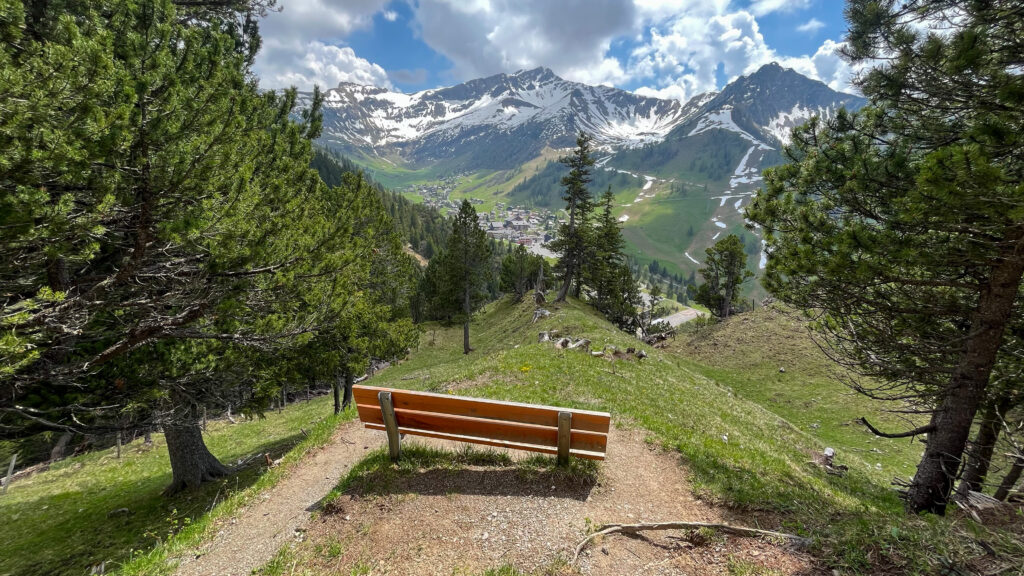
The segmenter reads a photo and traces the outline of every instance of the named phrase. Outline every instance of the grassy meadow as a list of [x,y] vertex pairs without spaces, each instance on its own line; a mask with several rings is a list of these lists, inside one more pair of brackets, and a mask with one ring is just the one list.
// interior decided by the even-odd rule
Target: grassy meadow
[[[1021,554],[1020,544],[1004,533],[991,531],[954,511],[949,518],[906,516],[889,480],[911,474],[921,446],[902,440],[875,439],[851,421],[864,415],[886,428],[900,426],[877,405],[852,394],[831,375],[828,362],[808,339],[799,322],[769,310],[745,314],[691,336],[680,334],[665,350],[641,346],[650,356],[643,360],[610,360],[536,341],[539,331],[557,329],[563,335],[590,338],[593,349],[637,347],[637,340],[613,327],[588,307],[574,301],[551,307],[551,317],[532,323],[533,305],[501,301],[488,305],[474,321],[471,336],[474,353],[462,355],[460,326],[426,325],[419,345],[408,358],[375,376],[373,384],[611,412],[615,426],[641,428],[650,432],[650,440],[682,455],[697,495],[778,528],[813,539],[813,552],[842,573],[931,573],[943,563],[959,564],[984,553],[979,540],[1003,555]],[[259,465],[200,491],[170,499],[159,496],[169,477],[165,448],[158,438],[151,451],[133,443],[119,462],[108,450],[67,460],[51,470],[14,484],[6,497],[0,499],[0,574],[79,574],[100,561],[109,559],[108,569],[138,552],[120,574],[168,574],[167,559],[212,534],[212,519],[232,512],[247,499],[271,484],[312,445],[328,440],[336,419],[320,420],[310,438],[297,445],[302,433],[330,411],[328,398],[319,398],[251,422],[213,424],[207,438],[213,452],[228,463],[256,452],[287,453],[285,465],[267,472]],[[371,454],[337,487],[339,492],[352,482],[386,483],[390,470],[382,454]],[[845,476],[830,475],[810,461],[827,446],[838,450],[837,462],[850,468]],[[426,453],[418,457],[432,464],[447,457],[453,467],[483,456]],[[276,564],[301,572],[301,560],[283,551]],[[128,507],[130,514],[108,516],[109,512]]]
[[[532,324],[532,305],[500,302],[490,304],[473,325],[473,354],[461,354],[461,328],[430,327],[410,359],[382,373],[374,384],[612,412],[614,425],[643,428],[651,433],[651,440],[682,454],[696,491],[707,499],[779,524],[782,529],[814,539],[814,551],[837,570],[856,573],[930,573],[939,562],[959,562],[984,552],[976,540],[983,538],[1001,553],[1020,554],[1020,546],[1004,534],[991,532],[956,513],[951,519],[907,516],[889,481],[895,475],[906,475],[920,449],[902,440],[868,439],[858,427],[841,425],[862,415],[890,425],[880,406],[849,397],[841,383],[831,380],[819,351],[790,325],[782,331],[800,345],[779,347],[761,360],[757,337],[772,334],[774,328],[737,327],[753,334],[741,348],[714,353],[678,339],[669,350],[645,348],[651,356],[643,361],[611,361],[577,351],[554,349],[550,343],[537,343],[537,332],[557,328],[562,335],[590,338],[593,349],[635,347],[638,341],[612,327],[589,308],[573,301],[553,308],[551,317]],[[838,449],[840,463],[850,467],[845,477],[831,475],[811,463],[814,454],[830,446]],[[770,365],[778,375],[778,361],[783,360],[789,379],[771,379]],[[768,313],[749,315],[749,323],[774,322]],[[758,378],[767,379],[762,391],[757,389]],[[750,371],[744,362],[761,366]]]
[[[237,506],[253,493],[274,483],[283,467],[274,468],[269,475],[264,458],[256,458],[233,476],[206,485],[198,491],[182,493],[170,498],[160,495],[171,479],[167,450],[161,434],[153,434],[153,446],[146,446],[140,438],[122,449],[122,457],[117,459],[113,448],[70,458],[55,464],[48,470],[14,482],[0,501],[0,576],[48,576],[88,574],[91,568],[105,562],[107,574],[128,559],[169,540],[185,540],[200,534],[215,505],[221,514]],[[209,449],[229,467],[249,455],[267,453],[274,460],[288,453],[287,462],[295,461],[307,448],[326,442],[338,420],[331,415],[332,407],[328,396],[290,405],[282,413],[268,412],[265,418],[231,424],[226,421],[210,421],[205,438]],[[299,429],[309,433],[308,440]]]

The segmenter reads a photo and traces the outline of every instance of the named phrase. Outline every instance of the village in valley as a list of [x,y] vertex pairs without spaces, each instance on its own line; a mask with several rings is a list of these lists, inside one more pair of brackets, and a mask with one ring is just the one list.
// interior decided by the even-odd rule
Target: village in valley
[[[549,258],[557,258],[556,254],[547,248],[547,244],[556,238],[559,219],[557,214],[547,209],[509,205],[499,200],[490,211],[478,211],[479,225],[491,239],[508,241],[526,246],[530,252]],[[452,198],[452,194],[458,184],[460,175],[454,175],[435,182],[410,186],[404,192],[408,194],[422,196],[424,204],[445,212],[457,211],[461,199]],[[485,200],[478,198],[468,198],[475,207],[485,205]]]

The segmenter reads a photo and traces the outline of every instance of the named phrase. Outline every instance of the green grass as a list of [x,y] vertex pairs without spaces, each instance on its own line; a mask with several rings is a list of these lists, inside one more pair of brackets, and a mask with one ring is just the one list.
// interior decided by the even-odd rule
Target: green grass
[[[171,479],[166,447],[161,434],[153,434],[154,445],[146,448],[140,440],[126,446],[119,461],[111,448],[62,461],[49,470],[12,484],[7,494],[0,499],[0,575],[55,575],[88,573],[90,567],[106,561],[108,573],[133,557],[128,574],[165,574],[167,552],[198,541],[213,518],[236,508],[249,497],[276,482],[284,468],[312,446],[326,443],[338,419],[325,417],[332,411],[327,398],[289,405],[282,413],[268,413],[266,418],[234,424],[211,421],[206,438],[207,445],[216,456],[229,465],[250,454],[267,452],[275,459],[287,453],[284,465],[267,472],[258,459],[231,477],[170,498],[160,495]],[[305,440],[299,429],[304,428],[311,436]],[[129,512],[110,514],[124,508]]]
[[772,411],[824,445],[836,448],[840,464],[849,456],[855,456],[880,485],[896,476],[911,477],[924,447],[912,439],[892,440],[877,438],[854,420],[862,416],[883,429],[898,431],[923,424],[919,422],[911,423],[887,411],[894,405],[870,399],[853,391],[838,379],[838,369],[812,341],[803,323],[794,315],[779,308],[760,309],[737,316],[724,323],[711,326],[692,336],[678,336],[669,349],[688,361],[682,364],[728,386],[731,391]]
[[[908,573],[924,573],[939,556],[957,562],[982,551],[972,539],[960,538],[958,530],[971,521],[907,516],[888,480],[913,462],[914,453],[903,440],[871,440],[883,454],[855,452],[857,431],[840,430],[834,438],[830,422],[842,422],[862,415],[864,406],[851,402],[836,382],[826,386],[826,376],[816,373],[809,385],[821,388],[813,393],[771,383],[768,360],[759,372],[745,373],[743,364],[710,366],[711,353],[699,360],[670,350],[646,349],[651,356],[641,362],[618,361],[613,375],[609,361],[535,342],[539,331],[557,328],[564,334],[590,338],[596,350],[610,344],[622,349],[639,344],[634,338],[613,328],[587,307],[573,301],[553,309],[552,317],[531,324],[532,305],[491,304],[474,322],[472,333],[473,354],[462,355],[460,329],[438,327],[433,342],[430,329],[411,358],[382,374],[377,385],[445,391],[497,399],[610,411],[617,422],[639,426],[654,433],[664,446],[677,450],[685,459],[696,491],[707,499],[740,510],[762,511],[780,519],[784,530],[814,538],[814,551],[835,568],[865,573],[882,568]],[[850,470],[844,477],[830,475],[809,463],[814,453],[833,444]],[[772,385],[788,394],[818,399],[808,406],[785,408],[785,402],[770,403]],[[812,430],[800,416],[813,412],[822,425]],[[795,372],[796,380],[803,378],[800,366],[792,362],[786,373]],[[725,349],[717,357],[733,357]],[[764,391],[757,392],[758,382],[763,382]],[[775,410],[764,408],[754,398]]]

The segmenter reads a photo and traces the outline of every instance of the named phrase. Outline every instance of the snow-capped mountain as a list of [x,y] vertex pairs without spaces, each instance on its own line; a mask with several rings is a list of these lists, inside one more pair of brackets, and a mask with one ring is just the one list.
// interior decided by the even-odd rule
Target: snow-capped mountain
[[864,98],[834,91],[826,85],[771,62],[748,76],[743,76],[730,83],[719,93],[705,103],[697,117],[716,115],[722,116],[725,110],[731,110],[729,117],[738,128],[767,143],[788,143],[791,129],[805,122],[813,116],[830,117],[843,107],[852,110],[860,108],[865,102]]
[[677,101],[646,97],[606,86],[591,86],[562,79],[545,67],[511,74],[499,74],[450,87],[406,94],[375,87],[344,83],[325,93],[323,141],[334,147],[385,156],[395,153],[406,160],[418,164],[441,160],[458,160],[473,167],[507,167],[534,157],[545,147],[561,148],[573,145],[577,133],[582,130],[592,134],[599,145],[614,149],[631,148],[661,141],[667,133],[696,114],[700,106],[686,106]]
[[764,150],[776,150],[788,141],[790,130],[814,115],[830,116],[841,107],[858,108],[864,101],[859,97],[835,92],[823,84],[773,63],[726,86],[721,92],[701,94],[686,102],[646,97],[606,86],[591,86],[562,79],[547,68],[491,76],[448,87],[407,94],[376,87],[345,83],[325,93],[322,143],[350,154],[401,160],[416,167],[440,163],[464,169],[502,169],[514,167],[535,158],[545,148],[571,147],[580,129],[593,135],[599,147],[628,156],[630,150],[668,145],[690,137],[725,129]]
[[696,181],[727,182],[730,191],[749,183],[748,188],[756,187],[760,179],[760,169],[782,162],[781,148],[790,141],[792,128],[804,123],[813,116],[830,118],[842,107],[855,111],[866,103],[863,98],[834,91],[826,85],[772,62],[749,75],[737,78],[717,94],[697,96],[686,105],[689,109],[699,102],[696,111],[688,113],[685,120],[664,136],[662,141],[639,150],[622,150],[609,159],[609,165],[628,170],[641,171],[667,178],[682,178]]

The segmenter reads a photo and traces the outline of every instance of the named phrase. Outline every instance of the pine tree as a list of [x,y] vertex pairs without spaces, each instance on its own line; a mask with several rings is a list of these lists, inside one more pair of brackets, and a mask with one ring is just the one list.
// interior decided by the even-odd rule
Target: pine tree
[[[766,185],[747,215],[766,230],[768,261],[765,284],[778,298],[803,309],[817,311],[814,325],[833,358],[865,378],[852,382],[856,389],[874,397],[910,402],[929,418],[927,425],[895,436],[928,435],[925,450],[906,494],[909,511],[945,514],[975,417],[990,395],[989,384],[1009,335],[1019,332],[1019,306],[1024,264],[1024,146],[1019,127],[1024,125],[1019,54],[1024,53],[1023,16],[1015,1],[972,2],[920,1],[902,3],[851,0],[847,9],[851,24],[846,55],[856,64],[884,54],[884,63],[869,70],[858,83],[871,104],[855,115],[842,113],[828,123],[814,122],[796,132],[786,155],[790,163],[765,174]],[[918,23],[942,19],[943,34],[933,34]]]
[[705,282],[698,287],[694,300],[710,309],[713,314],[720,318],[727,318],[740,300],[741,285],[754,275],[746,267],[747,258],[739,237],[733,233],[706,250],[705,267],[699,270]]
[[590,237],[591,246],[588,250],[590,257],[582,279],[592,291],[592,304],[611,321],[621,328],[626,328],[634,324],[636,317],[636,306],[639,292],[623,252],[625,244],[618,221],[612,213],[615,198],[610,187],[603,194],[600,202],[601,210]]
[[559,160],[571,170],[561,181],[563,187],[562,198],[566,203],[568,221],[559,227],[558,237],[552,244],[552,249],[561,254],[557,267],[561,272],[562,284],[555,302],[563,301],[570,292],[575,296],[579,297],[582,287],[582,272],[588,256],[589,241],[588,236],[590,229],[589,220],[594,207],[593,200],[587,186],[591,182],[590,171],[595,162],[591,155],[591,136],[581,131],[577,139],[577,146],[573,154]]
[[473,313],[486,300],[488,284],[493,276],[491,265],[491,248],[485,232],[479,227],[477,214],[471,203],[464,199],[453,222],[442,269],[445,282],[451,291],[451,297],[447,300],[448,306],[454,306],[453,317],[463,322],[463,332],[464,354],[468,354],[472,350],[470,346],[470,323]]
[[[228,472],[205,447],[198,425],[203,406],[224,408],[224,399],[248,414],[260,415],[286,379],[295,378],[295,366],[277,360],[331,321],[325,312],[356,303],[364,242],[352,233],[355,213],[365,209],[358,190],[348,187],[326,188],[311,167],[311,138],[318,136],[320,93],[315,92],[308,108],[298,112],[296,91],[260,92],[248,75],[256,29],[201,10],[182,15],[170,1],[126,1],[65,3],[62,10],[5,13],[0,61],[5,87],[0,96],[0,144],[5,152],[0,161],[0,283],[5,336],[0,345],[1,410],[27,424],[76,431],[120,430],[126,425],[164,428],[172,471],[172,492]],[[37,410],[32,404],[44,389],[56,401]],[[260,2],[233,2],[248,9]]]
[[501,260],[500,273],[500,290],[512,294],[517,302],[523,299],[527,291],[536,287],[538,278],[541,278],[541,269],[548,266],[547,262],[541,256],[529,253],[525,246],[516,244]]

